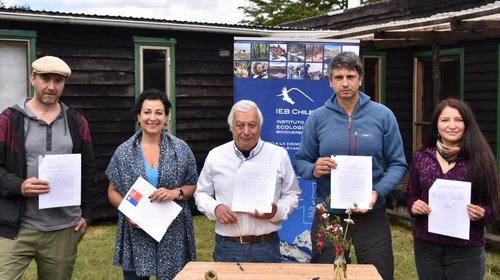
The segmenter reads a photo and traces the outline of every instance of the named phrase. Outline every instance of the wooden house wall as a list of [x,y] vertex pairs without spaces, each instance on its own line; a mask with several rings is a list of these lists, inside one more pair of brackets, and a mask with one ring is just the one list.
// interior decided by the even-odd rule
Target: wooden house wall
[[133,36],[171,38],[177,41],[175,48],[177,124],[177,136],[186,141],[191,148],[196,158],[198,170],[201,169],[206,155],[210,149],[231,139],[227,126],[226,118],[232,104],[232,57],[220,58],[217,54],[219,50],[233,50],[233,36],[209,33],[181,32],[67,25],[2,22],[2,29],[30,30],[37,32],[37,57],[45,55],[56,55],[65,60],[72,69],[73,73],[67,81],[61,100],[76,109],[81,110],[89,122],[91,133],[93,138],[99,185],[99,206],[96,217],[101,218],[114,216],[116,212],[107,201],[107,190],[108,182],[104,174],[110,158],[117,147],[134,133],[135,117],[132,112],[134,97],[134,47]]
[[412,150],[412,121],[413,117],[412,100],[412,77],[413,73],[411,64],[412,62],[412,58],[411,54],[403,50],[392,50],[386,53],[386,101],[385,105],[391,109],[397,118],[404,145],[405,154],[408,162],[411,158]]
[[499,89],[498,88],[499,75],[498,70],[498,52],[500,43],[500,39],[493,40],[472,42],[464,43],[465,55],[464,100],[469,104],[473,111],[481,129],[492,149],[496,154],[497,146],[497,132],[498,126],[497,121],[498,101],[497,103]]
[[[500,40],[495,40],[469,42],[459,45],[453,45],[441,46],[441,49],[464,48],[464,100],[469,104],[473,111],[481,129],[492,149],[495,154],[497,147],[497,141],[496,136],[498,124],[497,123],[498,74],[498,52]],[[386,104],[396,115],[403,139],[407,161],[410,162],[412,157],[412,133],[413,111],[413,53],[423,51],[431,51],[431,46],[415,48],[403,48],[386,50],[387,63],[386,68]]]

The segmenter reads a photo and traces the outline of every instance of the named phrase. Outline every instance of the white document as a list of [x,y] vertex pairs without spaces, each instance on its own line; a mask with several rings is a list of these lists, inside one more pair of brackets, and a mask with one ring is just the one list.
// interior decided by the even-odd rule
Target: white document
[[330,207],[333,209],[346,209],[352,207],[355,202],[360,209],[370,209],[369,205],[372,199],[372,156],[332,156],[331,158],[337,162],[337,168],[331,168],[331,203]]
[[142,229],[157,241],[160,242],[168,228],[183,208],[173,201],[159,202],[151,202],[148,197],[157,189],[142,177],[139,177],[124,197],[118,208],[122,213],[138,225]]
[[49,182],[50,192],[39,195],[39,209],[73,206],[77,206],[81,204],[81,154],[59,154],[55,155],[40,155],[38,159],[38,178]]
[[277,177],[277,167],[270,164],[246,161],[241,168],[239,168],[237,173],[233,195],[233,199],[231,209],[236,212],[254,212],[257,210],[263,213],[271,213]]
[[429,205],[431,209],[431,213],[428,216],[428,231],[434,233],[469,240],[470,220],[467,211],[467,204],[469,204],[471,199],[471,183],[469,182],[451,180],[437,179],[431,187],[429,191]]

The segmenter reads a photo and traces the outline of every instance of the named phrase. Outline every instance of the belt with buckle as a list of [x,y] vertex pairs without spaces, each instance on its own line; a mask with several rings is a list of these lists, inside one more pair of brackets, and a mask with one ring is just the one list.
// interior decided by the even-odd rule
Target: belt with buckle
[[248,235],[244,236],[232,237],[222,236],[223,238],[228,239],[235,242],[239,242],[241,244],[252,244],[261,243],[265,241],[273,239],[276,236],[277,232],[270,232],[272,233],[261,235]]

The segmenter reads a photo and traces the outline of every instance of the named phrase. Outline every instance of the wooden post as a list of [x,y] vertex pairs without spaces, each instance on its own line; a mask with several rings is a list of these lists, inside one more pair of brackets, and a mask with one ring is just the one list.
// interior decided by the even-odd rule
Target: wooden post
[[441,93],[440,64],[439,43],[436,41],[434,41],[432,47],[432,68],[433,90],[433,108],[435,108],[439,102],[440,101]]

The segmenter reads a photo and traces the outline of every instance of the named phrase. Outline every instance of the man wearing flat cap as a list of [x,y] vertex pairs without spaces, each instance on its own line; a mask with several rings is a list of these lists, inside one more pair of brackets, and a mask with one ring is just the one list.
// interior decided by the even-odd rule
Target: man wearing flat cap
[[[77,246],[86,231],[95,207],[97,182],[96,183],[94,156],[88,123],[80,113],[70,108],[59,100],[64,88],[66,80],[71,74],[70,68],[63,60],[53,56],[43,56],[32,63],[33,70],[30,76],[31,83],[34,88],[34,96],[4,110],[0,115],[0,279],[20,279],[32,260],[36,260],[39,279],[71,279],[77,252]],[[81,154],[81,205],[39,209],[39,195],[49,193],[51,189],[51,181],[38,179],[38,156],[53,154]]]

